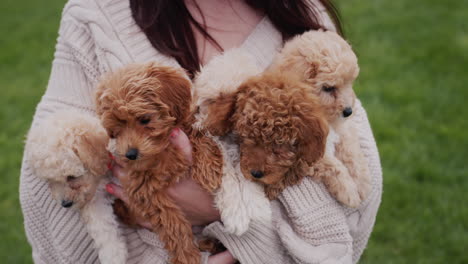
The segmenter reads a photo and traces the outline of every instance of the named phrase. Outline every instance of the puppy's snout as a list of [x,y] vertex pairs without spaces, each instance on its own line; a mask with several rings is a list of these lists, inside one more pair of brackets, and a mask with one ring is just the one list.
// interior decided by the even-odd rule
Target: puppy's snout
[[264,175],[265,174],[261,171],[253,170],[252,169],[251,174],[253,177],[259,179],[257,178],[262,178]]
[[129,160],[136,160],[138,157],[138,149],[132,148],[130,149],[129,149],[125,155]]
[[63,206],[61,207],[67,208],[71,207],[73,205],[73,201],[69,200],[62,200],[61,205]]
[[350,116],[351,114],[352,116],[353,111],[351,107],[346,107],[343,111],[343,115],[345,118]]

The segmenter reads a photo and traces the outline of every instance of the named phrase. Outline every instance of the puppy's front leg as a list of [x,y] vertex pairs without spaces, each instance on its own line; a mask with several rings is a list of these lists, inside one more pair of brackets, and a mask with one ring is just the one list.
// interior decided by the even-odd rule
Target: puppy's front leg
[[356,207],[360,204],[361,200],[356,184],[350,175],[346,167],[334,156],[326,154],[323,158],[311,167],[310,174],[313,178],[324,183],[330,193],[340,202],[350,207]]
[[151,215],[150,222],[155,229],[153,230],[160,235],[161,241],[165,243],[165,247],[171,256],[171,263],[176,264],[199,264],[201,260],[201,254],[194,242],[194,238],[190,222],[185,218],[183,213],[180,209],[163,191],[158,192],[151,198],[153,202],[156,214]]
[[371,178],[368,163],[360,147],[356,127],[350,122],[348,122],[339,129],[337,131],[339,135],[339,140],[336,146],[336,150],[335,155],[347,168],[351,176],[357,184],[359,195],[362,200],[366,199],[371,189]]
[[158,234],[170,256],[170,262],[173,264],[199,264],[201,260],[201,255],[194,241],[191,225],[184,215],[180,208],[170,199],[166,191],[167,187],[178,177],[173,175],[166,176],[159,174],[157,178],[152,171],[133,172],[128,177],[132,181],[121,181],[129,198],[130,211],[136,212],[150,223],[153,232]]
[[127,248],[125,240],[119,229],[119,225],[112,209],[111,200],[104,191],[104,187],[107,181],[103,180],[98,187],[93,198],[82,210],[82,216],[88,231],[95,243],[98,251],[100,262],[104,264],[124,264],[127,260]]

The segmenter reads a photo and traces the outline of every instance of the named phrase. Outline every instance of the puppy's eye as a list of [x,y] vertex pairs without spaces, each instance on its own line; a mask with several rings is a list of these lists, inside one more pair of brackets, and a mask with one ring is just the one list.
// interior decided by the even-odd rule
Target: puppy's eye
[[71,182],[75,181],[78,177],[72,175],[68,175],[70,176],[67,176],[66,180],[68,181],[66,182]]
[[322,87],[322,90],[327,93],[331,93],[335,91],[336,91],[336,87],[334,86],[328,86],[326,85]]
[[139,120],[139,121],[141,125],[146,125],[150,123],[151,119],[149,118],[143,118]]

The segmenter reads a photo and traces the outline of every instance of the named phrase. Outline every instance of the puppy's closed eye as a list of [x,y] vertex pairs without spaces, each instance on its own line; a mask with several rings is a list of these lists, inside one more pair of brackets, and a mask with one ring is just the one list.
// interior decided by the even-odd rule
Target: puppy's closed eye
[[78,177],[72,175],[68,175],[70,176],[67,176],[66,180],[68,181],[66,182],[70,182],[68,183],[76,181]]
[[71,175],[70,175],[66,177],[67,183],[71,189],[76,190],[80,189],[82,184],[80,183],[79,178],[79,177]]
[[152,120],[148,119],[141,119],[140,122],[140,124],[145,125],[146,125]]
[[325,85],[322,87],[322,91],[326,92],[327,93],[332,93],[336,91],[336,87],[335,86],[331,86]]
[[139,119],[139,123],[142,125],[146,125],[150,123],[151,122],[151,118],[149,117],[142,117]]

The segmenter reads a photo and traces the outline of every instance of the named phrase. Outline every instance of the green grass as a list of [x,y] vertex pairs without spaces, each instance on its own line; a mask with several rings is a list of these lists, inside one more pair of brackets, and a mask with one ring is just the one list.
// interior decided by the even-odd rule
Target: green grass
[[0,148],[1,152],[0,163],[0,173],[2,180],[0,187],[0,234],[1,239],[0,248],[0,258],[2,263],[32,263],[31,250],[24,234],[23,221],[19,203],[18,185],[20,165],[22,157],[24,136],[28,129],[36,106],[45,89],[50,70],[61,11],[64,4],[63,0],[36,1],[32,0],[23,1],[3,0],[0,3],[0,48],[0,85],[2,93],[0,97]]
[[[338,5],[341,10],[347,34],[360,58],[361,74],[355,86],[356,91],[366,108],[379,146],[384,172],[384,194],[376,225],[367,249],[362,259],[362,263],[468,263],[468,255],[465,251],[468,241],[468,197],[465,193],[468,189],[468,112],[464,102],[468,97],[468,89],[464,87],[468,80],[468,0],[339,0]],[[31,263],[31,251],[24,234],[18,195],[18,183],[24,136],[30,124],[34,109],[45,89],[50,69],[61,10],[66,1],[62,0],[35,1],[31,0],[18,1],[2,0],[0,4],[0,85],[2,92],[0,99],[0,174],[3,180],[0,186],[0,258],[2,263]]]
[[468,255],[465,250],[468,243],[468,197],[465,192],[468,188],[467,160],[468,156],[468,111],[464,102],[468,96],[468,91],[465,87],[468,80],[466,72],[468,65],[468,25],[465,21],[468,16],[468,1],[404,0],[385,1],[381,0],[364,1],[360,0],[347,1],[341,0],[340,5],[349,37],[359,56],[361,68],[361,74],[355,88],[367,110],[378,144],[384,171],[384,194],[375,229],[363,259],[363,263],[468,263]]

